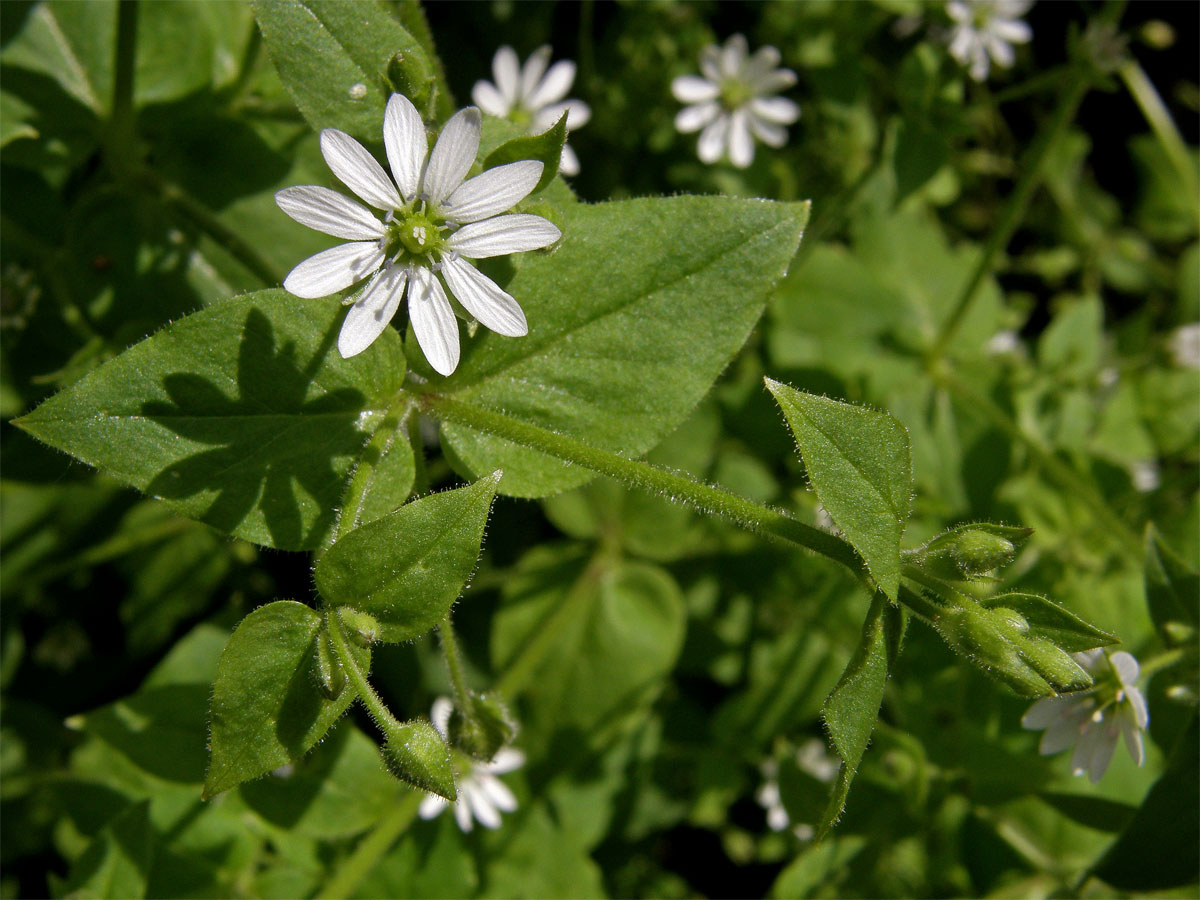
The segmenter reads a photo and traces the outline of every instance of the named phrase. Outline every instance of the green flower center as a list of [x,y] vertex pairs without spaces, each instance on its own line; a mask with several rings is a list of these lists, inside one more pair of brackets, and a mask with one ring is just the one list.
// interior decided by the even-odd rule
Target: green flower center
[[392,221],[388,223],[383,242],[384,250],[389,259],[400,261],[436,261],[445,250],[445,237],[443,233],[446,227],[440,218],[429,214],[422,203],[419,210],[400,210],[395,213]]
[[720,98],[723,105],[731,111],[741,108],[753,99],[754,94],[750,87],[740,79],[732,78],[723,81],[720,87]]

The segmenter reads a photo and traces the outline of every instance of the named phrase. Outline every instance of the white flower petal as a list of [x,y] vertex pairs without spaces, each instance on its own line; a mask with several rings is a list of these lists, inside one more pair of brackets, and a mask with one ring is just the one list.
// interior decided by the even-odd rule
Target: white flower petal
[[720,91],[718,86],[707,79],[693,75],[686,75],[675,78],[671,84],[671,91],[676,100],[688,104],[700,103],[717,99]]
[[496,774],[505,774],[521,767],[525,761],[525,753],[514,747],[505,747],[496,753],[490,763],[485,764],[487,771]]
[[987,33],[984,38],[989,53],[996,64],[1002,68],[1010,68],[1015,61],[1015,52],[1009,44],[992,33]]
[[420,187],[421,172],[428,150],[428,140],[420,114],[409,99],[398,93],[393,93],[389,99],[384,118],[384,139],[386,152],[393,175],[405,202],[412,201]]
[[514,794],[506,785],[493,775],[476,772],[476,778],[477,786],[486,797],[489,803],[497,809],[503,812],[514,812],[518,806],[517,800]]
[[776,47],[769,45],[765,45],[755,52],[746,63],[744,74],[747,81],[752,84],[775,69],[781,61],[780,51]]
[[1027,729],[1038,730],[1045,729],[1061,719],[1066,718],[1070,710],[1077,706],[1076,698],[1065,696],[1056,696],[1042,699],[1033,703],[1021,719],[1022,726]]
[[775,94],[788,89],[795,85],[797,81],[796,73],[789,69],[777,69],[757,79],[753,85],[754,93],[758,96],[765,96]]
[[1142,729],[1131,719],[1123,719],[1121,723],[1121,731],[1124,742],[1130,755],[1140,768],[1144,763],[1145,757]]
[[590,120],[591,114],[590,107],[582,101],[575,99],[571,99],[558,103],[554,103],[544,106],[534,114],[529,133],[541,133],[555,125],[565,111],[567,114],[567,127],[569,131],[583,127]]
[[457,823],[461,831],[470,833],[473,829],[473,822],[470,808],[466,801],[466,785],[460,785],[459,790],[459,798],[454,805],[454,812]]
[[729,116],[722,114],[704,128],[699,138],[697,151],[699,157],[703,162],[711,164],[719,160],[725,151],[730,121]]
[[990,32],[997,38],[1012,44],[1029,42],[1032,37],[1032,30],[1024,21],[1007,19],[996,19],[991,24]]
[[462,259],[455,259],[444,262],[441,273],[451,293],[479,322],[491,330],[505,336],[518,337],[528,333],[528,328],[524,314],[516,300],[504,291],[490,279]]
[[707,80],[718,84],[722,81],[723,77],[720,65],[721,53],[720,48],[714,45],[707,45],[700,51],[699,64],[702,74]]
[[946,11],[949,17],[954,21],[960,23],[970,23],[973,17],[970,7],[962,0],[950,0],[946,7]]
[[457,320],[441,285],[432,272],[422,267],[414,267],[408,293],[408,308],[410,321],[419,346],[433,369],[443,375],[450,375],[458,364],[460,352]]
[[676,130],[684,134],[697,131],[709,124],[720,114],[721,108],[717,102],[711,101],[704,103],[685,107],[678,112],[674,122]]
[[574,151],[568,144],[564,144],[561,154],[559,166],[559,172],[564,175],[571,176],[577,175],[580,170],[580,166],[578,158]]
[[783,97],[757,97],[750,102],[750,110],[758,117],[769,122],[782,125],[789,125],[795,122],[800,116],[800,107],[792,101]]
[[1110,662],[1119,679],[1123,685],[1130,686],[1136,684],[1141,669],[1135,657],[1125,651],[1117,651],[1110,656]]
[[432,205],[439,206],[461,182],[474,162],[479,147],[481,132],[481,115],[478,108],[468,106],[455,114],[445,125],[430,156],[422,182],[422,191]]
[[1065,717],[1053,723],[1047,728],[1039,742],[1039,755],[1052,755],[1077,744],[1081,737],[1081,729],[1079,720]]
[[755,152],[753,139],[747,119],[746,113],[742,110],[737,110],[732,115],[730,123],[729,140],[729,153],[731,161],[738,168],[747,168],[752,164]]
[[460,223],[470,223],[506,212],[523,199],[536,187],[544,169],[544,164],[536,160],[523,160],[492,168],[464,182],[450,195],[442,206],[441,211],[448,219]]
[[779,832],[787,828],[790,823],[790,820],[786,809],[781,805],[768,808],[766,817],[769,828],[773,831]]
[[509,214],[467,224],[450,236],[448,245],[466,258],[485,258],[538,249],[551,245],[561,237],[561,231],[544,217],[529,214]]
[[337,129],[326,128],[320,134],[321,151],[329,167],[340,180],[365,202],[381,210],[393,210],[403,205],[395,186],[375,158],[353,138]]
[[296,296],[309,299],[327,296],[350,286],[365,278],[380,267],[384,259],[384,254],[376,241],[345,243],[320,252],[303,261],[293,268],[283,283],[284,289]]
[[535,87],[533,91],[525,95],[525,103],[529,109],[535,110],[549,104],[561,101],[570,89],[576,74],[576,68],[575,63],[569,60],[560,60],[550,67],[545,76]]
[[275,201],[282,211],[301,224],[330,235],[351,240],[365,240],[384,236],[384,227],[377,218],[364,207],[333,190],[322,186],[307,185],[285,188],[275,193]]
[[350,308],[343,323],[338,340],[338,351],[343,358],[350,358],[366,350],[387,328],[402,299],[407,278],[407,271],[401,266],[393,266],[385,270],[370,283],[359,298]]
[[1097,729],[1099,736],[1091,749],[1091,755],[1086,768],[1089,774],[1089,778],[1092,783],[1097,783],[1107,770],[1114,753],[1120,728],[1114,725]]
[[745,37],[740,34],[734,34],[726,42],[720,53],[720,64],[723,76],[730,78],[736,78],[740,76],[748,53],[748,46]]
[[443,738],[447,737],[449,720],[453,710],[453,703],[448,697],[440,696],[433,703],[430,716],[431,722],[435,728]]
[[462,794],[475,819],[486,828],[495,829],[501,825],[502,821],[500,814],[491,804],[486,796],[479,788],[479,784],[472,784],[470,790],[463,790]]
[[519,88],[519,96],[527,108],[532,109],[539,105],[532,102],[531,98],[537,88],[550,60],[552,49],[547,45],[542,45],[529,56],[520,71]]
[[756,137],[765,144],[776,149],[783,146],[787,143],[787,130],[783,126],[770,122],[765,121],[752,113],[748,116],[751,129]]
[[493,71],[496,87],[508,103],[509,107],[515,106],[519,99],[520,79],[520,65],[519,60],[514,50],[506,45],[498,49],[493,58]]
[[435,794],[427,794],[422,800],[418,809],[418,814],[421,819],[428,820],[436,817],[447,807],[448,801],[444,798]]
[[472,100],[484,113],[501,118],[506,117],[511,111],[512,107],[497,87],[490,82],[483,80],[476,82],[472,90]]

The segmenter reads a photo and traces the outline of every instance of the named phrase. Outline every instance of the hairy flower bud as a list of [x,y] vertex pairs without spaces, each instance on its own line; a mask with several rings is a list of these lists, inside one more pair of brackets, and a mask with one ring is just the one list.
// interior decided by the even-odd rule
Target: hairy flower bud
[[511,743],[517,732],[516,724],[500,699],[494,695],[488,694],[479,695],[471,694],[472,714],[468,717],[456,706],[451,713],[448,725],[448,739],[453,746],[457,747],[476,759],[490,761],[501,748]]
[[382,755],[385,766],[397,778],[416,787],[436,794],[452,801],[458,798],[448,749],[436,729],[429,722],[422,720],[411,720],[388,732]]

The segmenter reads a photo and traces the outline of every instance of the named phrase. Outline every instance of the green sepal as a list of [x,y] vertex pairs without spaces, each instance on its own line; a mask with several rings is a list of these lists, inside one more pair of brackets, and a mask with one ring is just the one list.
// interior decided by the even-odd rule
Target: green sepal
[[489,153],[483,163],[484,171],[497,166],[523,160],[537,160],[543,162],[544,168],[541,177],[531,194],[536,194],[548,186],[557,174],[561,159],[562,150],[567,138],[567,115],[565,111],[555,125],[541,134],[521,136],[507,141]]
[[368,613],[348,607],[340,607],[337,612],[351,639],[361,647],[368,647],[379,641],[382,630],[381,624],[375,617]]
[[405,722],[391,730],[382,749],[382,758],[388,771],[402,781],[420,789],[434,793],[452,802],[457,799],[453,770],[448,749],[440,734],[428,721],[418,719]]
[[449,743],[479,760],[490,761],[498,751],[512,742],[517,732],[517,726],[508,709],[499,697],[493,694],[472,694],[467,698],[471,706],[471,715],[465,715],[458,705],[453,708],[447,729]]
[[406,53],[398,51],[389,59],[386,68],[386,80],[394,90],[406,96],[427,120],[433,118],[437,100],[437,78],[431,74],[423,53],[410,50]]
[[933,624],[948,645],[986,674],[1003,682],[1022,696],[1039,697],[1089,687],[1092,683],[1091,676],[1074,662],[1067,653],[1048,640],[1029,633],[1031,625],[1021,613],[1006,606],[988,609],[965,597],[957,596],[951,600],[926,598],[940,607],[932,618]]
[[1019,613],[1027,623],[1032,636],[1047,640],[1066,652],[1079,652],[1120,643],[1117,637],[1090,624],[1065,608],[1042,596],[1023,592],[1009,592],[979,601],[985,609],[1007,608]]

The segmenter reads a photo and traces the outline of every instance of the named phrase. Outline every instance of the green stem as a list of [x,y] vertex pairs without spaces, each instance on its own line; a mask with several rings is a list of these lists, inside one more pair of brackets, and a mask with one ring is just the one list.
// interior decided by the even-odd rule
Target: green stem
[[419,791],[409,791],[377,821],[370,832],[359,842],[350,856],[346,858],[316,895],[317,900],[342,900],[352,895],[359,885],[374,869],[396,841],[407,829],[416,817],[422,796]]
[[1183,661],[1189,654],[1195,652],[1190,648],[1178,647],[1159,654],[1144,662],[1140,662],[1139,680],[1147,681],[1157,671],[1171,667]]
[[221,221],[216,214],[182,187],[167,180],[148,168],[142,168],[137,173],[139,180],[165,204],[175,208],[198,228],[223,247],[266,285],[279,285],[283,275],[248,242]]
[[363,452],[348,485],[338,517],[337,524],[331,536],[330,544],[339,540],[359,525],[367,497],[373,484],[377,465],[389,451],[412,408],[410,395],[400,394],[388,408],[382,421],[375,431]]
[[448,613],[439,625],[439,635],[455,698],[455,704],[462,715],[472,717],[473,711],[470,693],[466,683],[461,653],[452,624],[451,617]]
[[996,255],[1007,245],[1025,216],[1032,194],[1041,181],[1043,166],[1051,151],[1074,117],[1080,103],[1091,85],[1086,70],[1081,66],[1076,66],[1071,80],[1061,97],[1048,127],[1039,134],[1019,164],[1021,176],[981,252],[980,257],[969,279],[959,295],[952,312],[943,325],[929,353],[935,359],[943,356],[970,307],[982,282],[992,269]]
[[494,683],[494,691],[502,697],[511,699],[524,688],[549,650],[558,645],[561,631],[574,620],[576,609],[591,593],[595,584],[611,561],[606,552],[600,552],[592,559],[568,592],[565,598],[554,606],[533,632],[531,638]]
[[1059,486],[1085,503],[1127,556],[1140,565],[1143,555],[1142,540],[1133,529],[1111,510],[1104,498],[1084,479],[1033,436],[1027,433],[1001,408],[990,399],[964,382],[946,365],[933,367],[931,374],[937,384],[951,392],[969,409],[989,420],[1015,441],[1023,445],[1034,459]]
[[401,724],[386,707],[359,667],[346,637],[339,613],[334,609],[326,609],[326,621],[331,640],[331,645],[349,680],[357,692],[358,696],[381,730],[388,735],[401,729]]
[[1200,186],[1197,182],[1196,171],[1187,147],[1161,97],[1137,60],[1129,59],[1119,67],[1118,73],[1162,146],[1179,179],[1181,194],[1190,201],[1195,213],[1200,214]]
[[106,142],[106,156],[110,166],[120,175],[128,175],[136,161],[136,137],[134,127],[134,84],[136,69],[136,56],[138,5],[137,0],[121,0],[118,4],[112,106]]
[[865,568],[850,544],[840,538],[798,521],[784,512],[766,507],[733,493],[654,466],[644,461],[628,459],[610,451],[600,449],[573,438],[445,396],[430,393],[421,396],[421,402],[439,416],[494,435],[618,480],[626,485],[717,515],[747,530],[809,549],[840,563],[861,579],[866,578]]

